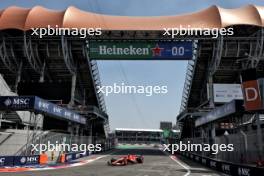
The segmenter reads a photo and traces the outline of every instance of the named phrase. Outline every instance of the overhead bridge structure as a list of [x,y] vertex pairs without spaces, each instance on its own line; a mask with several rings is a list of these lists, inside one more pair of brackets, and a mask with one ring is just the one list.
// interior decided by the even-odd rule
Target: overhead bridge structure
[[[90,40],[137,40],[170,41],[184,40],[193,41],[194,45],[193,55],[188,64],[180,111],[176,118],[181,129],[182,138],[193,138],[197,137],[214,138],[218,133],[223,135],[223,130],[217,131],[217,125],[210,121],[202,126],[195,126],[195,120],[205,117],[215,108],[225,105],[214,101],[213,90],[214,84],[240,84],[240,74],[242,69],[255,68],[260,75],[264,74],[263,50],[264,40],[264,6],[249,5],[236,9],[226,9],[214,6],[196,13],[176,16],[150,17],[133,17],[105,15],[82,11],[74,7],[70,7],[63,11],[54,11],[38,6],[28,9],[17,7],[9,7],[0,11],[0,72],[11,89],[19,95],[27,95],[31,94],[67,107],[87,117],[87,122],[95,124],[93,128],[100,129],[108,123],[103,95],[97,93],[97,87],[100,83],[99,72],[95,61],[90,59],[88,50]],[[40,37],[32,34],[33,29],[50,27],[78,29],[85,28],[100,28],[103,34],[90,36],[83,38],[79,36],[63,36],[57,35]],[[164,35],[165,29],[178,28],[220,29],[233,28],[233,35],[228,36],[224,35],[213,36],[197,35],[180,35],[176,36]],[[232,117],[232,122],[225,118],[221,123],[231,123],[238,122],[240,126],[249,120],[251,114],[243,113]],[[228,132],[236,134],[233,128]]]

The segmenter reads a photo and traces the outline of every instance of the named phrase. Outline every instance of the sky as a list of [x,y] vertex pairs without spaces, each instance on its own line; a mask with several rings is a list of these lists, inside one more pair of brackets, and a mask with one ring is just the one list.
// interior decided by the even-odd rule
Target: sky
[[[169,121],[176,122],[176,117],[179,111],[181,99],[184,84],[187,62],[185,61],[99,61],[98,64],[102,82],[103,85],[113,85],[113,83],[128,83],[131,85],[164,85],[168,86],[168,94],[149,97],[142,95],[112,95],[105,97],[106,101],[107,109],[110,119],[110,129],[119,128],[159,128],[159,121]],[[0,0],[0,9],[15,5],[28,8],[36,5],[40,5],[50,9],[63,10],[70,6],[74,6],[82,10],[112,15],[133,16],[156,16],[173,15],[189,13],[201,10],[207,8],[212,5],[217,5],[224,8],[237,8],[249,4],[264,5],[264,1],[260,0],[161,0],[75,0]]]

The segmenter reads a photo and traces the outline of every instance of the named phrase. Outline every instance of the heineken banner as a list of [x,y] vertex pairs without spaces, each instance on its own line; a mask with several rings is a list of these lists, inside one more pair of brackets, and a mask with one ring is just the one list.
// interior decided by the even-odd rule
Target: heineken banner
[[193,45],[192,41],[177,41],[169,42],[163,41],[165,42],[147,41],[129,41],[125,42],[121,41],[90,41],[89,46],[89,55],[91,59],[114,60],[187,60],[192,59],[193,51]]

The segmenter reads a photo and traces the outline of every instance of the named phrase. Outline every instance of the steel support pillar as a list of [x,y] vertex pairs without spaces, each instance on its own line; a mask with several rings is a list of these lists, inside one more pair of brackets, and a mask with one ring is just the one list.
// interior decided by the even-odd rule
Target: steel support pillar
[[209,99],[209,104],[211,108],[214,108],[215,107],[214,103],[214,99],[213,84],[213,75],[210,74],[208,78],[208,85]]
[[68,122],[68,127],[67,131],[72,135],[73,134],[73,130],[72,123],[70,122]]
[[79,136],[79,129],[80,129],[79,125],[75,125],[75,135],[78,136]]
[[257,140],[258,152],[259,160],[262,160],[263,158],[263,138],[261,126],[260,124],[261,124],[260,120],[260,116],[258,112],[255,114],[255,116],[257,124]]
[[5,39],[6,38],[2,37],[2,42],[0,44],[0,60],[2,60],[3,64],[10,72],[14,73],[16,72],[18,68],[17,59],[15,56],[13,48],[13,45],[11,44],[7,45],[5,41]]
[[77,78],[76,74],[74,74],[72,75],[71,90],[71,98],[69,104],[69,106],[73,106],[74,104],[75,96],[76,86],[76,82]]
[[0,112],[0,130],[2,126],[2,122],[3,114],[4,113]]
[[45,73],[46,63],[44,62],[42,66],[40,74],[40,78],[39,82],[42,83],[44,82],[45,77]]
[[93,128],[92,121],[90,121],[89,134],[90,137],[89,142],[91,144],[93,144]]
[[17,72],[17,74],[14,88],[14,92],[17,93],[18,91],[18,84],[19,84],[21,80],[21,76],[23,64],[21,61]]
[[24,35],[24,47],[25,55],[29,64],[31,67],[35,72],[40,74],[41,69],[41,65],[43,65],[43,64],[40,59],[38,53],[38,48],[37,44],[33,45],[31,38],[26,35],[26,32]]

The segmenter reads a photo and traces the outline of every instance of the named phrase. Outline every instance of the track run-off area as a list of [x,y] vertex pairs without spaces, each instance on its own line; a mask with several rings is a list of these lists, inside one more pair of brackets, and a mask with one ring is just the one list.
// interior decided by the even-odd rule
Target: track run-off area
[[[20,172],[4,173],[0,173],[1,176],[8,176],[12,175],[17,176],[75,176],[189,176],[219,176],[224,174],[219,173],[210,169],[204,167],[187,159],[183,158],[179,156],[171,156],[165,153],[161,150],[156,148],[124,148],[120,149],[116,149],[107,154],[103,155],[98,155],[96,159],[80,166],[77,165],[72,167],[63,168],[59,168],[51,170],[43,170]],[[144,164],[139,164],[123,166],[108,166],[106,162],[112,158],[117,158],[128,154],[136,154],[144,156]],[[83,161],[89,159],[89,157],[85,158],[82,158]]]

